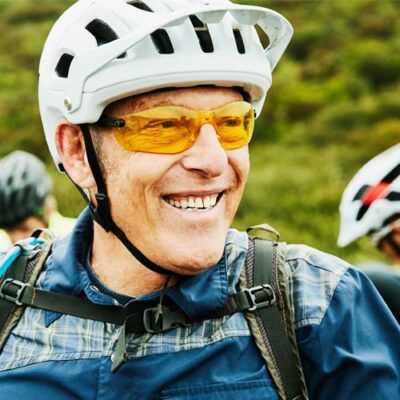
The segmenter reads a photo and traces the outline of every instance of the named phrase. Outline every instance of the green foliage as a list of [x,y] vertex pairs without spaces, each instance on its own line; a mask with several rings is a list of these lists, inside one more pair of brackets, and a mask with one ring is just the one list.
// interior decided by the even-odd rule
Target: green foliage
[[[345,249],[337,249],[335,245],[339,223],[337,211],[343,189],[351,178],[363,164],[375,155],[398,142],[400,131],[400,8],[397,0],[248,1],[243,0],[238,2],[268,7],[283,14],[294,26],[295,34],[286,54],[274,73],[274,80],[263,114],[259,117],[251,149],[252,169],[244,198],[234,224],[239,228],[265,221],[276,227],[287,242],[304,242],[356,262],[380,257],[365,238]],[[44,141],[37,104],[37,72],[41,48],[54,20],[72,1],[54,0],[0,0],[0,126],[1,156],[16,148],[32,151],[45,160],[55,181],[55,191],[63,213],[70,216],[76,215],[83,207],[83,203],[75,189],[65,176],[58,174],[53,166]]]
[[37,100],[37,81],[39,60],[42,47],[54,21],[72,1],[50,0],[19,0],[15,1],[7,0],[0,0],[0,7],[0,108],[0,157],[18,148],[34,153],[46,162],[55,183],[55,194],[57,198],[62,212],[68,216],[75,216],[83,207],[83,202],[67,178],[56,173],[42,132]]
[[356,262],[383,258],[365,238],[343,250],[335,246],[339,225],[338,206],[342,192],[351,178],[363,164],[375,155],[398,142],[400,135],[400,22],[400,9],[397,1],[356,0],[351,2],[339,1],[258,1],[257,5],[269,7],[283,14],[294,25],[295,35],[274,75],[274,81],[268,97],[264,112],[259,118],[254,140],[251,147],[252,169],[245,195],[236,219],[236,226],[241,228],[264,221],[276,227],[287,242],[304,242]]

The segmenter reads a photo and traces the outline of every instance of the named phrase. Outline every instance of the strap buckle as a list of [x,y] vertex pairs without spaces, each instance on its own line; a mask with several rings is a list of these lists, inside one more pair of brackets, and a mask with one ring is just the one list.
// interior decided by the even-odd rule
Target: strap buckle
[[159,333],[174,329],[180,326],[188,326],[185,316],[183,312],[178,310],[174,311],[166,307],[155,307],[146,309],[143,314],[143,321],[144,327],[146,332],[151,333]]
[[[262,285],[251,288],[247,288],[241,289],[247,296],[251,306],[247,311],[253,311],[257,309],[267,307],[276,304],[276,295],[271,285],[267,284]],[[263,295],[261,298],[260,294]]]
[[27,287],[31,287],[30,283],[26,283],[10,278],[5,279],[0,288],[0,298],[1,298],[14,303],[19,306],[23,305],[22,298],[24,291]]
[[39,230],[36,230],[29,238],[18,241],[14,246],[20,248],[22,253],[22,254],[31,253],[31,257],[32,257],[40,250],[40,246],[42,246],[46,241],[43,239],[32,235],[37,235],[39,232]]

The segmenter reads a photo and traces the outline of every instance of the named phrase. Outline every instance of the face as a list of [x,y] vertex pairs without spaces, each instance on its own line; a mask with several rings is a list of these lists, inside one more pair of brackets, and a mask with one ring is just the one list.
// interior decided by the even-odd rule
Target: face
[[400,251],[399,253],[400,245],[400,229],[399,227],[395,227],[392,231],[391,236],[391,240],[385,237],[379,243],[379,249],[391,260],[395,263],[400,265]]
[[[180,153],[167,155],[127,151],[119,145],[111,132],[106,130],[102,131],[104,135],[101,145],[101,152],[102,163],[106,171],[105,179],[109,196],[113,220],[125,233],[130,240],[150,259],[163,267],[182,274],[195,274],[215,264],[222,255],[227,232],[239,205],[249,170],[248,146],[228,151],[222,148],[212,125],[206,124],[201,127],[197,141],[188,149]],[[162,105],[176,105],[198,110],[213,109],[234,101],[242,100],[242,96],[236,91],[228,88],[186,88],[136,96],[113,104],[106,109],[107,114],[116,117]]]
[[46,223],[41,219],[35,216],[30,216],[23,221],[19,224],[11,228],[5,229],[10,239],[13,244],[20,240],[30,237],[33,232],[37,229],[46,227]]

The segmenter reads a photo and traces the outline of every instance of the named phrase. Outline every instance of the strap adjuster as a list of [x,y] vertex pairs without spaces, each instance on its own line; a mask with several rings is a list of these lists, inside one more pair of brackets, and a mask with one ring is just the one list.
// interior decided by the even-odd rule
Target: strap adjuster
[[143,314],[143,324],[146,332],[151,333],[159,333],[174,329],[180,326],[187,326],[188,324],[185,316],[183,312],[179,311],[174,311],[166,307],[158,308],[160,307],[155,307],[146,309]]
[[27,287],[31,287],[30,283],[26,283],[10,278],[5,279],[0,288],[0,298],[1,298],[14,303],[19,306],[24,304],[21,302],[24,291]]
[[257,309],[267,307],[276,304],[276,295],[271,285],[267,284],[262,285],[251,288],[247,288],[241,289],[247,296],[251,306],[247,311],[253,311]]

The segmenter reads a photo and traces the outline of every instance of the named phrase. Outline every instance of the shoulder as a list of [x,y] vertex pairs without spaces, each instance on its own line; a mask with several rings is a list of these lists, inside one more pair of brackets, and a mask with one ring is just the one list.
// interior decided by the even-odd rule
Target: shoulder
[[230,294],[234,293],[236,291],[236,287],[239,281],[241,272],[244,266],[247,254],[248,248],[248,236],[246,232],[242,232],[235,229],[229,229],[226,239],[225,244],[225,254],[224,252],[226,266],[228,285],[228,290]]
[[287,245],[285,268],[289,297],[294,311],[296,328],[301,328],[310,325],[319,325],[331,305],[334,296],[339,286],[344,286],[351,290],[359,286],[356,276],[359,272],[353,268],[344,260],[305,245]]
[[243,253],[247,254],[248,244],[248,236],[246,232],[242,232],[235,229],[229,229],[225,242],[225,247],[228,258],[234,258],[238,256]]

